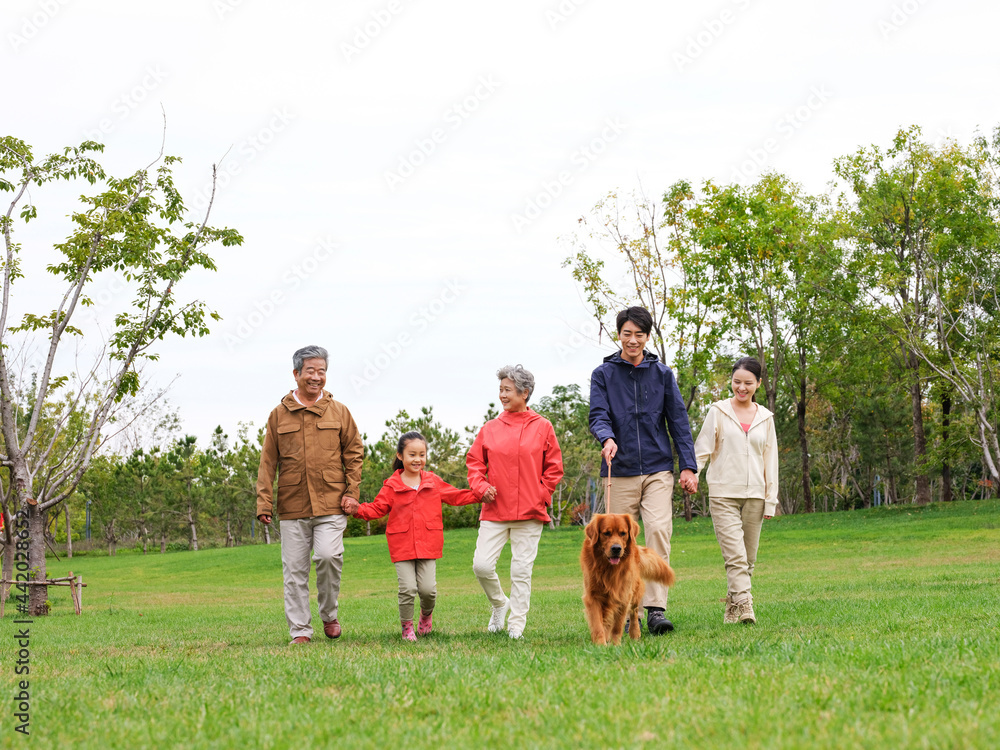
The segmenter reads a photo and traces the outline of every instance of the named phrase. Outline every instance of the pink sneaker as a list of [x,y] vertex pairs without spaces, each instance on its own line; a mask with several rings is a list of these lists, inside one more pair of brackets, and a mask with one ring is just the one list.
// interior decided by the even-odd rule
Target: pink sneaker
[[402,622],[402,638],[407,641],[414,642],[418,639],[414,631],[412,620]]
[[421,611],[421,615],[418,624],[417,632],[421,637],[432,632],[432,613],[425,613]]

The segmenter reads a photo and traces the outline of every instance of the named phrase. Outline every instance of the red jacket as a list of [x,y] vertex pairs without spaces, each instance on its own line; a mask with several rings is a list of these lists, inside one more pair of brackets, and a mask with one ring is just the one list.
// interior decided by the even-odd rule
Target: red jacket
[[386,534],[391,560],[395,562],[419,559],[438,559],[442,557],[443,539],[442,502],[455,506],[477,503],[483,494],[468,490],[461,490],[452,486],[431,472],[421,471],[419,487],[415,490],[403,483],[399,469],[384,482],[383,487],[372,502],[360,505],[355,516],[370,521],[388,515]]
[[497,495],[495,500],[482,506],[480,519],[497,522],[521,520],[535,520],[546,523],[550,521],[547,511],[553,492],[564,474],[560,448],[551,423],[529,408],[526,412],[503,412],[481,428],[466,458],[470,488],[478,494],[483,495],[491,484],[497,487]]

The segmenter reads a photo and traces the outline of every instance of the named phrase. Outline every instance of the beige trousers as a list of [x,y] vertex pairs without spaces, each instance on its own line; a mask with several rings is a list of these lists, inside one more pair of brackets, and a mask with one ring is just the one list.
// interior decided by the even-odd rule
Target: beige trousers
[[325,623],[337,618],[344,549],[343,535],[347,525],[347,515],[329,515],[301,519],[281,520],[280,525],[285,611],[291,637],[312,637],[311,615],[309,596],[309,578],[311,561],[315,561],[317,593],[320,616]]
[[[674,482],[673,472],[664,471],[651,474],[623,477],[611,477],[611,499],[609,512],[631,514],[637,521],[641,518],[644,529],[645,546],[656,552],[669,564],[673,511],[672,497]],[[656,582],[647,582],[642,607],[666,608],[669,587]]]
[[510,609],[507,623],[508,631],[523,632],[530,603],[532,570],[543,526],[541,522],[533,520],[504,522],[481,521],[473,563],[473,570],[492,607],[501,607],[506,599],[496,571],[497,562],[505,544],[510,540],[512,553],[511,566]]
[[750,598],[751,590],[751,581],[757,554],[764,513],[764,499],[744,499],[710,497],[710,510],[715,531],[721,550],[727,574],[728,594],[736,604]]
[[399,611],[401,621],[405,622],[414,620],[414,601],[419,596],[421,611],[428,613],[433,611],[436,599],[436,559],[414,559],[395,563],[399,586],[398,593]]

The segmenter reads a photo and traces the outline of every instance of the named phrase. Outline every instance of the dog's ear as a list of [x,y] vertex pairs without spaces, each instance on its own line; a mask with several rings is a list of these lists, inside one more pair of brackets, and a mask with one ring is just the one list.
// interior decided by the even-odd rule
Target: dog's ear
[[629,527],[629,542],[635,542],[640,532],[640,526],[631,515],[628,517]]
[[596,542],[600,531],[600,523],[601,515],[595,515],[585,528],[585,536],[587,541],[592,544]]

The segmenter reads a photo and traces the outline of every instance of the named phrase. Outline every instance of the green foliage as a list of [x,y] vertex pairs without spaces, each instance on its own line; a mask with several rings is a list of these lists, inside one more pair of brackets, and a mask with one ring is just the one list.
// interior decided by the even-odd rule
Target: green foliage
[[[605,322],[626,305],[645,304],[655,319],[653,346],[676,373],[696,433],[707,403],[728,396],[729,364],[744,353],[757,357],[765,368],[759,400],[775,411],[781,446],[780,495],[784,511],[866,507],[880,496],[894,502],[928,502],[934,496],[970,497],[1000,490],[1000,393],[1000,252],[1000,128],[964,148],[955,143],[929,144],[914,127],[898,132],[889,147],[870,146],[835,161],[834,170],[847,192],[811,197],[785,175],[767,173],[751,185],[705,183],[698,192],[684,179],[669,187],[658,204],[645,198],[622,200],[612,191],[581,221],[567,265],[582,288],[594,315]],[[704,491],[695,504],[706,510]]]

